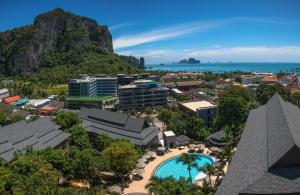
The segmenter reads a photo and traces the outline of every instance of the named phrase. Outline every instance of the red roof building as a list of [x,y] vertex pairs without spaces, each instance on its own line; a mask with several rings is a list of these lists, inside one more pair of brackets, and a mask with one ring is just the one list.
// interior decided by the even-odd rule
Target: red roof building
[[20,96],[11,96],[13,97],[8,97],[3,99],[3,103],[7,104],[17,101],[21,99]]
[[278,82],[278,78],[275,76],[265,76],[261,81],[264,83],[277,83]]
[[40,112],[41,114],[48,115],[50,112],[55,111],[58,109],[57,107],[53,106],[46,106],[42,108],[41,107]]

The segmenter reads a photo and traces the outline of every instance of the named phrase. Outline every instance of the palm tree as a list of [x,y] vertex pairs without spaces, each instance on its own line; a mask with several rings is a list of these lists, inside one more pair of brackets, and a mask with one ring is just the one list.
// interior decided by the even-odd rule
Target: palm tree
[[217,171],[213,165],[209,164],[207,164],[207,165],[199,169],[202,171],[206,174],[208,175],[209,181],[209,185],[212,186],[211,177],[213,175],[217,173]]
[[146,186],[150,194],[159,195],[171,195],[169,194],[175,195],[190,194],[192,193],[189,193],[194,191],[193,185],[191,185],[188,181],[183,178],[181,178],[178,180],[172,177],[170,177],[162,179],[157,177],[153,177],[150,181]]
[[189,166],[186,168],[188,169],[190,182],[193,184],[191,173],[191,169],[194,168],[198,168],[196,160],[200,158],[196,155],[190,155],[186,153],[184,153],[178,158],[177,159],[177,163],[181,162],[181,164],[182,162],[184,166],[185,165]]

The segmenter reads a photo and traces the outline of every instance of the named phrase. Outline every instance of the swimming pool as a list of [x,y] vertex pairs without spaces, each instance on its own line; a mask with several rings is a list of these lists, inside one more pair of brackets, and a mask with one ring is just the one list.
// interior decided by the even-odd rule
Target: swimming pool
[[[183,165],[182,161],[177,163],[177,158],[178,160],[179,156],[172,158],[162,163],[156,170],[154,174],[154,176],[161,178],[166,178],[171,176],[178,180],[180,177],[184,177],[185,179],[189,179],[189,174],[187,169],[188,165]],[[191,155],[196,155],[199,157],[196,161],[198,165],[198,167],[203,167],[208,164],[213,164],[214,160],[213,158],[207,155],[201,154],[188,154]],[[198,171],[195,167],[191,169],[192,180],[194,181],[197,175],[202,173]]]

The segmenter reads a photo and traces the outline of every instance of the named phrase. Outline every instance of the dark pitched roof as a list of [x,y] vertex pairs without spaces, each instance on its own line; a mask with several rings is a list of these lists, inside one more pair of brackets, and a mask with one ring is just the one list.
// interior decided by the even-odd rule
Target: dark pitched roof
[[59,130],[59,126],[55,124],[48,118],[44,117],[28,123],[26,121],[22,121],[0,128],[0,156],[5,160],[9,161],[13,159],[15,151],[25,151],[28,147],[32,146],[36,150],[40,150],[48,147],[52,147],[52,148],[56,147],[63,142],[69,137],[69,134]]
[[185,135],[180,135],[176,137],[176,140],[177,144],[185,144],[191,140],[190,138]]
[[277,93],[268,102],[268,103],[253,110],[250,113],[236,153],[230,165],[227,173],[216,193],[218,195],[251,194],[275,194],[300,193],[300,151],[299,147],[300,135],[300,109],[296,106],[284,101]]
[[222,130],[218,131],[212,134],[208,137],[207,136],[207,140],[213,144],[213,145],[224,146],[228,144],[225,139],[226,135],[224,131],[225,130]]
[[113,112],[92,108],[82,108],[77,115],[83,120],[83,125],[88,132],[88,133],[101,134],[106,134],[112,138],[125,139],[129,139],[133,143],[140,146],[146,145],[158,135],[159,129],[153,126],[149,126],[143,119],[137,119],[128,117],[128,115],[123,113]]

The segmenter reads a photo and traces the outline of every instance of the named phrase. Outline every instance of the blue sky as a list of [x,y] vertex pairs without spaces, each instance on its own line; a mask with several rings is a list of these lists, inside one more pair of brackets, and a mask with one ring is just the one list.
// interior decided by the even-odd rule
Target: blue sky
[[100,24],[108,25],[113,36],[114,49],[116,53],[139,56],[144,56],[147,63],[156,63],[177,61],[184,58],[193,57],[197,58],[204,62],[226,61],[241,62],[300,62],[300,1],[296,0],[191,0],[102,0],[95,1],[83,0],[28,0],[24,1],[18,0],[1,1],[0,13],[0,31],[6,30],[32,23],[35,16],[46,11],[59,7],[77,14],[93,18]]

